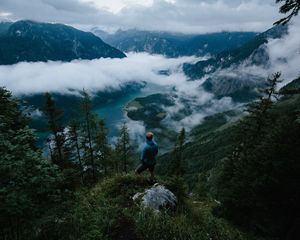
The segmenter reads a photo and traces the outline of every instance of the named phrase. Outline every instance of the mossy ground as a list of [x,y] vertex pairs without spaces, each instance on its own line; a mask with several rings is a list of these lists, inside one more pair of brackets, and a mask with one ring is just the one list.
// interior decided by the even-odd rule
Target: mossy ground
[[178,197],[178,205],[176,209],[168,209],[162,210],[159,214],[155,213],[150,209],[143,208],[132,200],[133,195],[138,192],[142,192],[153,185],[149,183],[148,177],[138,177],[131,175],[118,175],[102,181],[93,188],[78,194],[71,211],[66,213],[56,224],[58,240],[63,236],[67,237],[63,239],[75,239],[94,240],[98,239],[127,240],[144,240],[172,239],[207,240],[212,239],[223,240],[240,240],[251,239],[224,220],[214,217],[211,212],[213,204],[211,201],[198,201],[188,196],[185,185],[182,179],[175,177],[158,181],[172,191]]

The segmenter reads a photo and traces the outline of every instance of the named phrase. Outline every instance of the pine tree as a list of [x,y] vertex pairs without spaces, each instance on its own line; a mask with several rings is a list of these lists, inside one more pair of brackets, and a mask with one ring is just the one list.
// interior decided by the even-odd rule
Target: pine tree
[[121,128],[120,133],[116,146],[116,152],[118,159],[119,157],[121,161],[123,166],[123,170],[126,174],[128,172],[129,158],[130,151],[131,149],[130,143],[129,132],[126,123],[124,123]]
[[85,151],[85,156],[89,156],[90,164],[92,168],[92,175],[93,181],[96,181],[96,168],[95,159],[94,144],[93,140],[95,135],[96,125],[96,117],[94,113],[92,111],[92,102],[90,97],[88,93],[84,90],[83,89],[81,103],[80,102],[80,107],[83,117],[83,129],[85,136],[83,143],[85,147],[84,149]]
[[41,153],[35,145],[36,141],[33,132],[27,125],[27,119],[21,111],[18,102],[12,99],[11,93],[0,87],[0,150],[1,154],[0,161],[0,213],[0,227],[1,239],[34,239],[39,230],[36,224],[39,218],[51,207],[58,198],[57,194],[62,178],[56,166],[43,158]]
[[63,116],[63,111],[57,108],[54,100],[50,94],[46,92],[45,98],[46,96],[46,103],[43,110],[44,113],[47,118],[49,128],[52,133],[54,137],[53,141],[55,146],[54,150],[52,149],[50,141],[49,142],[49,147],[50,153],[52,157],[53,162],[58,164],[62,164],[64,160],[64,144],[65,142],[64,129],[61,123]]
[[111,156],[112,160],[113,170],[114,174],[119,174],[121,171],[121,149],[118,143],[119,142],[117,142],[114,149],[112,149]]
[[83,176],[84,170],[82,158],[81,154],[80,139],[80,135],[79,137],[80,131],[80,123],[76,120],[72,120],[69,125],[68,139],[69,141],[71,152],[72,150],[75,154],[74,160],[79,163],[80,170],[81,182],[83,182]]
[[100,164],[103,168],[105,176],[106,175],[108,174],[108,170],[111,156],[111,149],[108,143],[107,134],[107,129],[106,129],[104,121],[101,119],[98,123],[98,128],[96,138],[96,142],[95,146],[97,153],[97,157],[99,161],[99,166]]
[[297,16],[300,9],[300,0],[276,0],[276,3],[279,3],[284,2],[284,3],[280,8],[280,12],[284,14],[290,13],[289,14],[288,16],[283,18],[276,22],[274,23],[277,24],[283,24],[283,25],[288,23],[293,17]]
[[183,176],[185,171],[184,170],[185,166],[184,165],[183,154],[185,139],[185,128],[182,128],[179,134],[178,138],[177,143],[174,150],[174,160],[173,174],[179,177],[181,177]]
[[273,106],[275,101],[279,99],[280,94],[277,90],[277,86],[281,81],[281,73],[277,72],[267,79],[267,84],[266,88],[262,91],[263,95],[259,100],[249,105],[247,111],[249,115],[243,119],[242,124],[243,124],[243,128],[240,136],[247,140],[242,143],[249,146],[252,144],[256,144],[264,133],[263,132],[264,126],[271,123],[272,119],[270,117],[269,111]]

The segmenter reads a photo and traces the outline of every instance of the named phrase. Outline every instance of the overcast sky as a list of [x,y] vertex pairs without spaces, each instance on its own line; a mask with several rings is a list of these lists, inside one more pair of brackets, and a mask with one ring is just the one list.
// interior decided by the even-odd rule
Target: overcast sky
[[135,28],[149,30],[157,30],[177,32],[192,33],[214,32],[226,30],[229,31],[263,31],[271,27],[274,21],[283,16],[278,13],[278,5],[275,4],[275,0],[167,0],[0,0],[0,20],[11,20],[28,19],[49,22],[57,22],[72,25],[86,30],[96,26],[106,30],[110,30]]

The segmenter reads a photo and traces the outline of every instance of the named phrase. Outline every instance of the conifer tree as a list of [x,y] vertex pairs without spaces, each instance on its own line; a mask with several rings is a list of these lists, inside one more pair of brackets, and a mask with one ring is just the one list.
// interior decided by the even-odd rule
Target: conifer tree
[[182,177],[184,174],[184,167],[185,169],[184,163],[183,154],[185,139],[185,128],[182,128],[179,133],[178,139],[174,150],[174,164],[172,172],[175,175],[179,177]]
[[83,163],[81,154],[80,139],[80,123],[76,120],[72,120],[69,125],[68,139],[70,143],[71,152],[72,151],[76,152],[74,153],[75,157],[74,158],[76,163],[78,161],[80,169],[81,182],[82,181],[83,183],[83,172],[84,168],[83,167]]
[[121,159],[120,160],[122,163],[123,167],[123,171],[126,173],[128,172],[129,158],[130,150],[131,150],[129,134],[128,128],[126,124],[127,123],[124,123],[121,128],[119,137],[116,145],[116,149],[117,157]]
[[[64,159],[64,144],[65,142],[64,129],[61,123],[63,116],[63,111],[57,108],[54,100],[50,94],[46,92],[45,98],[46,96],[46,103],[43,110],[44,113],[47,118],[49,128],[52,133],[54,137],[53,141],[55,146],[54,151],[51,149],[51,145],[49,145],[50,151],[52,157],[53,162],[60,164],[62,164],[62,163]],[[49,144],[51,144],[50,141]]]
[[90,97],[88,93],[84,90],[83,89],[81,103],[80,102],[80,107],[83,117],[83,129],[85,136],[83,144],[85,145],[85,156],[89,156],[90,162],[90,164],[92,168],[92,173],[93,181],[96,181],[96,171],[95,158],[94,145],[93,141],[95,133],[96,125],[95,119],[95,115],[92,111],[92,102]]
[[108,174],[109,163],[110,161],[111,155],[111,151],[110,147],[108,143],[107,134],[107,129],[106,129],[104,121],[101,119],[98,123],[98,128],[96,138],[96,145],[97,157],[99,161],[99,166],[100,164],[103,168],[105,176],[106,175]]
[[290,13],[289,14],[288,16],[283,18],[276,22],[274,23],[277,24],[283,24],[283,25],[288,23],[293,17],[297,16],[300,9],[300,0],[276,0],[276,3],[280,3],[284,2],[284,3],[280,8],[280,12],[284,14]]
[[244,144],[249,144],[247,145],[255,144],[263,134],[262,130],[266,124],[271,124],[271,120],[270,118],[269,111],[272,107],[274,103],[278,99],[280,95],[277,89],[277,85],[281,82],[280,77],[281,79],[281,73],[277,72],[267,79],[267,86],[263,91],[263,95],[258,101],[251,103],[248,107],[247,111],[249,114],[242,122],[243,126],[242,135],[245,140]]
[[253,105],[250,106],[250,114],[237,127],[241,129],[240,142],[230,156],[222,162],[222,166],[216,182],[217,197],[221,203],[223,215],[234,221],[260,233],[278,237],[281,234],[285,234],[289,227],[286,222],[297,222],[297,214],[293,215],[298,207],[296,199],[300,199],[300,195],[297,191],[299,179],[300,163],[295,159],[300,159],[300,143],[299,138],[300,130],[300,126],[297,122],[297,111],[290,111],[278,112],[277,108],[279,103],[275,105],[275,101],[279,97],[275,87],[281,77],[278,73],[268,80],[269,84],[265,91],[265,96]]
[[111,155],[113,167],[113,170],[114,174],[119,174],[121,171],[121,150],[119,145],[118,142],[117,142],[114,147],[114,149],[112,149]]
[[20,105],[12,97],[10,92],[0,87],[0,150],[1,154],[0,161],[0,213],[0,239],[34,239],[39,230],[36,224],[46,211],[53,206],[54,202],[58,198],[57,194],[62,178],[56,166],[47,160],[43,158],[41,153],[36,146],[36,141],[33,132],[27,125],[27,119],[20,110]]

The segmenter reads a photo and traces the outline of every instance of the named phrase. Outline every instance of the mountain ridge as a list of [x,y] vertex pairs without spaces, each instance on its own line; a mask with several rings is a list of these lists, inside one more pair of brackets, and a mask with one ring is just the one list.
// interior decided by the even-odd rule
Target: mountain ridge
[[185,64],[184,71],[189,77],[193,79],[200,78],[207,74],[213,73],[218,69],[222,69],[230,67],[234,64],[238,64],[250,57],[254,54],[260,54],[263,58],[255,58],[255,56],[252,56],[252,62],[256,65],[263,64],[268,56],[266,56],[263,47],[263,45],[269,41],[269,39],[275,39],[280,38],[284,35],[287,34],[288,26],[283,26],[279,25],[281,26],[276,26],[258,35],[253,39],[245,44],[241,47],[231,50],[222,52],[215,56],[216,57],[211,58],[206,61],[200,61],[195,64]]
[[104,42],[98,37],[91,33],[81,31],[75,28],[61,24],[42,23],[29,20],[22,20],[10,24],[2,24],[3,27],[2,34],[0,34],[0,64],[5,65],[14,64],[18,62],[25,61],[33,62],[40,61],[70,61],[76,59],[87,59],[89,60],[102,57],[107,58],[123,58],[127,56],[124,53],[112,47]]
[[231,50],[222,52],[207,60],[200,61],[194,64],[184,64],[183,69],[184,73],[192,80],[198,80],[196,79],[206,78],[202,85],[204,89],[215,94],[218,97],[229,96],[238,102],[247,102],[253,100],[259,96],[259,89],[264,87],[267,78],[254,72],[244,73],[241,69],[248,66],[259,66],[267,69],[269,65],[269,53],[266,45],[270,39],[278,39],[287,34],[288,30],[288,26],[276,26],[258,35],[253,39],[241,47]]
[[125,30],[119,30],[115,33],[111,34],[99,29],[95,28],[91,30],[97,35],[113,46],[125,52],[147,52],[151,54],[161,54],[170,57],[191,56],[193,55],[202,56],[206,54],[216,54],[225,50],[231,49],[242,45],[257,35],[255,32],[224,32],[201,34],[188,34],[169,32],[149,31],[133,29]]

